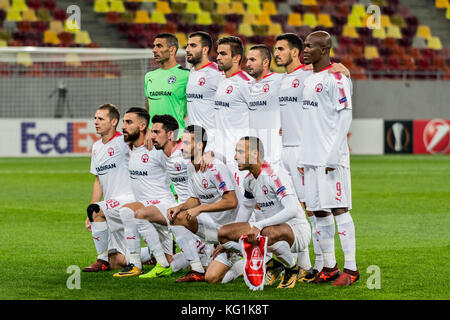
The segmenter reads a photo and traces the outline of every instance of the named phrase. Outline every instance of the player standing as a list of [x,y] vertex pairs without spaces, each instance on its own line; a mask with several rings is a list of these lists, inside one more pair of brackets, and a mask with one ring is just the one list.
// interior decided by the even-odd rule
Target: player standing
[[209,55],[213,45],[211,37],[207,32],[199,31],[189,34],[186,50],[186,55],[187,61],[193,65],[189,73],[189,78],[186,89],[188,122],[191,125],[197,125],[202,127],[206,130],[208,137],[208,143],[206,150],[215,149],[214,144],[214,140],[216,124],[214,105],[214,99],[218,85],[226,76],[219,70],[217,64],[209,60]]
[[240,38],[233,36],[228,36],[218,40],[217,57],[217,62],[219,70],[224,72],[226,78],[219,83],[214,101],[216,124],[216,140],[215,145],[218,152],[225,156],[227,165],[232,172],[241,190],[242,190],[242,182],[246,173],[238,170],[234,159],[234,149],[237,142],[241,137],[247,135],[249,130],[249,114],[247,100],[250,93],[251,79],[247,73],[241,70],[241,63],[244,56],[244,47]]
[[[313,211],[317,221],[317,232],[320,246],[323,256],[323,269],[314,279],[314,283],[329,282],[335,280],[332,285],[339,286],[349,286],[359,279],[359,273],[356,265],[355,254],[355,230],[353,221],[349,211],[352,207],[349,152],[347,141],[347,134],[351,124],[352,116],[351,81],[340,73],[329,73],[328,70],[332,65],[330,60],[331,38],[327,32],[319,31],[309,34],[305,41],[304,57],[305,63],[313,63],[314,73],[304,81],[303,100],[301,115],[301,132],[303,139],[300,163],[304,165],[304,171],[306,186],[306,203],[309,210]],[[341,275],[337,266],[334,249],[335,223],[333,217],[335,217],[338,232],[345,258],[344,269]]]
[[[248,170],[249,172],[244,181],[245,195],[245,201],[252,203],[247,207],[252,208],[257,204],[261,211],[256,217],[256,222],[241,222],[225,225],[219,231],[219,240],[224,248],[232,250],[238,249],[237,243],[242,235],[247,235],[249,242],[256,245],[257,235],[268,236],[268,251],[273,253],[280,261],[272,260],[276,267],[281,267],[284,271],[284,276],[278,288],[293,288],[296,284],[300,269],[297,263],[297,257],[293,254],[305,249],[309,244],[311,233],[309,225],[293,188],[291,179],[287,173],[281,166],[273,167],[264,160],[264,148],[262,142],[256,137],[243,137],[237,142],[235,158],[238,164],[239,170]],[[270,285],[277,279],[269,279]]]
[[123,226],[119,212],[120,207],[127,203],[135,202],[128,173],[128,146],[124,141],[123,135],[116,130],[120,115],[116,107],[111,104],[102,104],[95,113],[95,122],[96,133],[100,135],[101,139],[95,142],[92,148],[90,172],[96,176],[93,186],[91,202],[87,210],[88,217],[86,221],[87,228],[92,230],[92,235],[98,255],[97,261],[90,266],[83,269],[84,272],[108,271],[112,268],[120,268],[126,265],[127,254]]

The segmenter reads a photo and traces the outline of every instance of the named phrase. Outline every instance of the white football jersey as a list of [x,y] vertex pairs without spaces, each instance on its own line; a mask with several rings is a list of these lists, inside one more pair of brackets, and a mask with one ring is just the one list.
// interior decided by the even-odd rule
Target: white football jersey
[[250,135],[258,137],[262,141],[265,153],[263,158],[270,163],[275,163],[280,161],[281,153],[281,138],[279,131],[281,126],[279,96],[279,89],[284,75],[272,72],[259,81],[253,80],[248,99],[249,119]]
[[198,70],[191,68],[186,89],[187,105],[188,121],[189,125],[198,125],[202,127],[206,130],[208,137],[208,141],[213,149],[214,133],[216,125],[215,119],[214,100],[218,85],[225,77],[224,73],[219,70],[216,63],[211,62]]
[[235,149],[236,143],[240,138],[249,134],[249,111],[247,103],[247,99],[250,93],[251,77],[243,71],[240,71],[225,79],[220,82],[215,96],[214,107],[216,111],[216,121],[215,150],[225,156],[228,163],[234,161]]
[[169,178],[172,182],[178,197],[178,203],[184,203],[190,196],[188,186],[188,177],[187,166],[190,161],[183,158],[181,148],[181,140],[168,158],[164,153],[164,155],[166,162],[167,173]]
[[170,182],[167,174],[165,157],[162,150],[156,150],[154,147],[152,150],[148,150],[143,144],[142,146],[133,148],[130,152],[129,169],[129,175],[131,179],[134,194],[137,201],[143,201],[151,199],[155,200],[166,199],[170,199],[174,201],[174,196],[170,189]]
[[216,158],[208,169],[202,173],[200,169],[197,173],[192,163],[188,164],[189,188],[190,197],[198,198],[201,204],[206,204],[215,203],[221,200],[222,196],[225,192],[234,190],[239,202],[238,206],[234,209],[221,212],[214,212],[208,213],[215,222],[221,225],[234,222],[241,202],[241,196],[236,181],[232,176],[230,169],[225,164]]
[[[271,217],[283,210],[284,208],[280,201],[286,196],[291,195],[296,196],[292,181],[285,169],[280,166],[275,166],[274,168],[265,162],[257,179],[250,172],[246,177],[244,181],[245,195],[246,198],[254,198],[261,211],[262,217],[256,216],[257,222]],[[301,207],[300,203],[296,200],[296,208],[297,214],[294,219],[295,219],[301,223],[307,223],[305,216]]]
[[101,139],[95,142],[92,147],[90,173],[98,176],[103,192],[103,197],[105,200],[114,198],[120,196],[129,195],[133,195],[131,184],[128,173],[128,169],[129,149],[128,145],[124,140],[123,136],[120,132],[116,132],[114,136],[106,143],[104,144]]
[[[335,138],[338,130],[336,126],[339,118],[339,112],[344,109],[352,109],[351,87],[351,80],[340,73],[328,73],[329,67],[321,71],[313,74],[307,78],[304,84],[301,118],[302,138],[303,136],[302,149],[303,151],[298,162],[305,165],[318,166],[325,166],[328,156],[332,149]],[[339,160],[338,164],[349,168],[349,150],[346,138],[340,147],[338,158]]]
[[279,93],[279,100],[281,115],[282,141],[283,146],[301,146],[302,137],[301,132],[301,127],[300,123],[302,102],[303,98],[303,83],[308,76],[312,74],[312,71],[304,71],[304,65],[302,65],[290,73],[285,73],[281,82],[281,85]]

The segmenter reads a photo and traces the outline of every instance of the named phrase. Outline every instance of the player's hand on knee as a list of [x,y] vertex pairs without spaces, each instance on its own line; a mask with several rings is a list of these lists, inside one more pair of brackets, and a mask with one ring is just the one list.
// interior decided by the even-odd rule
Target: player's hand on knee
[[167,211],[167,216],[170,222],[173,222],[180,211],[178,206],[170,208]]
[[90,220],[89,222],[89,218],[86,218],[85,225],[86,229],[90,232],[92,232]]
[[221,246],[223,245],[219,244],[215,249],[211,257],[211,260],[214,260],[218,255],[224,251],[226,250]]

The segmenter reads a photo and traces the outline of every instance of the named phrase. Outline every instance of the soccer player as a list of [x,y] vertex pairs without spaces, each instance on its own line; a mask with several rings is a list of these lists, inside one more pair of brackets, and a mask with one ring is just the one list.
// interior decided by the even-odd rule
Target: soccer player
[[281,139],[279,132],[281,125],[280,120],[279,89],[283,75],[270,71],[270,67],[272,56],[271,52],[268,47],[261,45],[256,45],[251,47],[247,55],[247,61],[246,65],[248,74],[254,78],[251,85],[250,94],[247,101],[249,112],[249,126],[252,135],[257,137],[261,140],[265,147],[266,153],[265,160],[272,164],[277,164],[280,162],[281,144]]
[[143,145],[149,124],[149,114],[144,108],[130,108],[124,116],[122,129],[125,141],[129,143],[131,148],[128,168],[133,192],[137,201],[123,206],[119,210],[124,226],[124,230],[129,257],[127,266],[120,272],[113,275],[117,277],[123,277],[136,276],[142,274],[142,266],[140,254],[141,242],[140,234],[158,263],[151,272],[164,276],[172,274],[168,264],[172,258],[173,246],[172,237],[167,227],[159,225],[154,226],[145,221],[135,219],[135,212],[144,207],[151,207],[164,212],[176,203],[170,188],[170,182],[167,175],[166,164],[163,152],[154,148],[150,151]]
[[[352,207],[349,152],[347,141],[347,134],[351,124],[352,116],[351,81],[341,73],[329,73],[328,70],[332,65],[330,60],[331,38],[327,32],[319,31],[309,34],[305,41],[304,58],[305,63],[312,64],[315,72],[305,80],[304,85],[301,118],[302,151],[300,161],[303,166],[306,188],[305,193],[308,210],[313,211],[317,222],[317,231],[319,243],[323,257],[323,269],[315,278],[313,282],[317,283],[334,281],[331,285],[340,286],[349,286],[359,279],[359,273],[356,265],[355,254],[355,227],[349,211]],[[336,261],[334,247],[335,219],[345,260],[343,272],[339,271]]]
[[224,72],[226,78],[219,83],[214,101],[216,124],[216,151],[225,156],[227,165],[230,169],[236,180],[242,193],[242,183],[245,173],[238,170],[234,159],[234,149],[236,144],[240,137],[247,135],[249,130],[249,114],[247,102],[247,98],[250,94],[251,78],[247,73],[241,70],[241,63],[244,56],[244,47],[240,38],[233,36],[228,36],[218,40],[217,54],[217,62],[219,70]]
[[[185,127],[185,118],[187,114],[186,99],[186,87],[189,74],[189,70],[182,67],[176,61],[176,54],[179,46],[178,41],[175,35],[168,33],[164,33],[156,35],[153,45],[153,51],[155,60],[160,64],[160,68],[149,72],[145,76],[145,93],[147,100],[147,109],[151,119],[154,115],[169,114],[176,118],[181,129]],[[151,144],[150,132],[146,139],[146,144]]]
[[[205,242],[218,244],[217,233],[219,228],[223,225],[235,221],[241,199],[236,182],[227,166],[216,158],[204,173],[200,169],[200,163],[207,141],[206,129],[191,124],[185,130],[182,140],[182,151],[183,157],[191,162],[188,167],[189,187],[189,199],[175,207],[169,209],[167,213],[171,229],[175,236],[176,240],[187,260],[192,261],[196,258],[189,241],[191,232],[196,234]],[[202,273],[191,263],[192,270],[184,277],[177,280],[179,282],[205,281],[210,282],[217,282],[221,281],[232,265],[233,261],[220,261],[216,259],[210,263],[206,273]]]
[[[300,55],[303,49],[303,42],[296,34],[290,33],[285,33],[277,37],[275,47],[274,55],[276,66],[283,66],[286,71],[282,80],[279,92],[279,101],[281,114],[282,146],[281,156],[283,165],[293,180],[295,191],[302,206],[306,211],[305,196],[305,183],[303,175],[299,171],[297,162],[301,151],[302,138],[301,131],[301,114],[298,110],[303,98],[302,94],[303,84],[306,78],[313,73],[310,66],[300,63]],[[315,255],[315,264],[312,270],[309,255],[309,250],[307,249],[299,254],[299,261],[302,268],[300,281],[307,282],[311,282],[322,268],[323,262],[321,252],[317,240],[315,215],[307,210],[307,214],[312,228],[313,244]],[[340,64],[334,64],[328,72],[342,72],[349,76],[348,70]]]
[[[297,256],[293,254],[303,250],[309,245],[311,237],[310,227],[293,188],[291,179],[287,173],[281,166],[273,167],[264,160],[264,148],[260,138],[247,136],[240,139],[237,144],[235,159],[238,164],[239,170],[248,170],[249,172],[244,181],[245,195],[244,201],[251,204],[246,207],[252,208],[257,204],[261,212],[256,218],[256,222],[243,222],[233,223],[223,226],[219,231],[219,241],[225,249],[234,250],[239,249],[238,242],[242,235],[248,235],[248,241],[256,245],[257,235],[268,236],[268,251],[273,253],[279,259],[268,262],[284,269],[284,276],[277,288],[293,288],[298,280],[299,268],[297,264]],[[278,276],[269,280],[267,284],[272,284]]]
[[86,226],[88,230],[92,229],[92,235],[98,255],[97,261],[90,266],[83,269],[84,272],[92,272],[107,271],[113,268],[121,268],[126,265],[126,259],[127,253],[122,222],[120,217],[119,210],[123,205],[135,201],[128,173],[128,146],[124,141],[123,135],[116,130],[120,115],[116,107],[111,104],[102,104],[94,114],[96,133],[100,135],[101,139],[95,142],[92,148],[90,172],[95,175],[92,193],[91,203],[87,209],[88,218],[86,220]]
[[189,73],[189,78],[186,89],[188,122],[191,125],[197,125],[202,127],[206,130],[208,137],[208,144],[205,150],[214,150],[214,138],[216,125],[214,105],[214,99],[218,85],[226,76],[219,70],[217,64],[209,60],[209,56],[213,43],[211,37],[207,32],[200,31],[189,34],[186,50],[186,55],[187,61],[193,65]]

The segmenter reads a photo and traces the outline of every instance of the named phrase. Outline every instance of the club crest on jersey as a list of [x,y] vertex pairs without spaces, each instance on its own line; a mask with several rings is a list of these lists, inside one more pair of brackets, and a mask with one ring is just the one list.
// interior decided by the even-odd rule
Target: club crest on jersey
[[109,147],[107,151],[109,155],[109,156],[113,156],[114,154],[115,153],[113,148],[111,147]]
[[264,185],[262,186],[262,190],[265,196],[266,195],[268,194],[268,189],[266,185]]
[[201,77],[198,82],[199,86],[201,86],[205,85],[206,81],[207,80],[203,77]]
[[176,81],[176,77],[172,75],[168,78],[168,83],[171,84],[175,83]]
[[174,166],[177,171],[181,171],[181,164],[177,162],[174,164]]
[[318,83],[315,87],[315,91],[317,92],[321,92],[323,90],[323,86],[322,83]]
[[148,154],[143,154],[141,157],[141,159],[143,163],[147,163],[149,159],[149,158]]
[[226,88],[226,92],[227,94],[231,94],[233,90],[233,86],[231,85]]
[[294,79],[292,82],[292,87],[296,88],[299,87],[300,83],[301,82],[297,79]]
[[270,88],[269,84],[265,84],[263,87],[263,92],[266,93],[268,92]]
[[260,269],[262,266],[264,262],[263,256],[262,256],[261,252],[257,246],[256,248],[254,248],[251,254],[251,259],[249,265],[251,269],[255,270],[255,271]]
[[202,181],[202,185],[206,190],[208,187],[208,181],[205,179],[203,179]]

